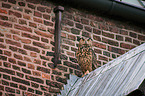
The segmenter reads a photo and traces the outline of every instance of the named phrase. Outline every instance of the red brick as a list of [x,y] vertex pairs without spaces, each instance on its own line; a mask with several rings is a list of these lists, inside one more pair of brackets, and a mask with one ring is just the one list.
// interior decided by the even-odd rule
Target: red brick
[[18,65],[22,66],[26,66],[26,63],[21,61],[18,61]]
[[30,14],[32,14],[32,11],[28,9],[25,9],[25,13]]
[[121,42],[120,46],[127,49],[131,49],[135,47],[136,46],[128,44],[122,43]]
[[37,9],[37,10],[41,12],[45,12],[45,7],[38,6]]
[[34,16],[41,17],[42,17],[42,14],[40,12],[36,12],[35,10],[34,15]]
[[6,43],[9,44],[14,45],[20,47],[21,47],[21,43],[19,42],[14,41],[6,39]]
[[42,1],[40,0],[25,0],[28,2],[36,4],[41,4]]
[[37,24],[32,22],[29,22],[29,26],[36,28],[37,26]]
[[1,68],[0,67],[0,72],[9,73],[7,74],[15,75],[15,71],[9,69],[3,68],[5,69]]
[[9,21],[12,22],[18,23],[16,22],[18,21],[17,17],[9,17]]
[[12,67],[15,71],[16,70],[20,71],[20,67],[15,65],[12,65]]
[[34,59],[33,63],[35,63],[41,65],[41,60],[35,59]]
[[12,58],[8,58],[8,61],[14,64],[16,64],[16,59]]
[[36,69],[35,68],[34,64],[28,64],[28,68],[32,69]]
[[48,38],[52,38],[53,36],[54,35],[44,32],[35,30],[35,33],[38,35],[43,36]]
[[23,57],[21,55],[15,54],[14,53],[14,57],[17,59],[23,60]]
[[70,45],[75,46],[75,43],[73,41],[69,40],[63,39],[63,43],[69,44]]
[[6,22],[0,21],[0,25],[6,27],[12,27],[12,24],[8,22]]
[[44,19],[44,24],[48,26],[53,26],[53,23],[48,21],[45,21]]
[[102,23],[99,23],[98,27],[100,28],[98,29],[104,30],[108,30],[108,26]]
[[30,32],[32,32],[32,29],[24,26],[18,25],[15,24],[14,28],[25,31]]
[[47,7],[46,11],[47,13],[51,13],[52,10],[50,8],[48,9]]
[[61,37],[66,38],[67,34],[62,32],[61,35]]
[[8,14],[7,13],[7,11],[3,9],[0,9],[0,13]]
[[49,43],[48,42],[50,41],[47,39],[42,37],[41,40],[43,42]]
[[35,57],[37,57],[37,53],[31,52],[30,51],[30,56]]
[[24,74],[22,73],[17,72],[17,76],[21,77],[22,79],[24,76]]
[[6,37],[11,39],[12,37],[12,35],[8,33],[4,34],[6,35]]
[[3,62],[3,64],[6,68],[7,67],[11,68],[11,64],[7,62]]
[[76,36],[72,35],[68,35],[68,39],[76,41],[74,40],[76,40]]
[[117,35],[116,36],[116,40],[123,41],[123,36]]
[[131,32],[128,34],[132,37],[136,38],[137,36],[137,34],[132,32]]
[[145,36],[141,35],[138,35],[138,39],[144,41],[145,41]]
[[9,10],[9,15],[13,15],[19,18],[23,17],[22,16],[21,13],[16,12]]
[[2,7],[10,9],[11,7],[11,5],[10,4],[2,3]]
[[62,30],[67,31],[65,32],[70,32],[70,28],[65,26],[62,26]]
[[8,56],[11,56],[13,54],[9,51],[4,50],[4,54]]
[[91,32],[92,32],[92,28],[88,26],[85,26],[85,30]]
[[133,39],[133,43],[137,45],[140,45],[140,41]]
[[15,89],[9,88],[10,87],[5,87],[6,92],[8,92],[15,93]]
[[[74,26],[74,22],[70,20],[66,19],[65,18],[62,22],[63,24],[71,26]],[[50,26],[50,25],[49,24],[49,26]]]
[[102,32],[98,29],[95,29],[94,27],[93,32],[94,33],[100,35],[101,33]]
[[43,23],[42,19],[38,18],[33,18],[34,21],[39,23]]
[[27,74],[31,74],[31,71],[27,69],[23,68],[22,67],[22,72],[26,73]]
[[96,21],[103,22],[105,20],[101,17],[95,16],[97,17],[94,17]]
[[[44,82],[42,79],[30,76],[26,75],[26,77],[25,75],[26,79],[31,80],[35,82],[39,83],[43,84]],[[35,83],[35,84],[36,84],[37,83]]]
[[26,44],[30,44],[31,42],[31,40],[27,39],[21,39],[21,42]]
[[25,49],[39,53],[40,51],[38,48],[27,45],[24,45],[24,49]]
[[93,27],[97,27],[97,25],[94,21],[90,21],[90,25]]
[[128,35],[128,31],[122,30],[121,29],[119,33],[123,35]]
[[100,43],[94,42],[93,41],[93,46],[98,47],[104,49],[106,49],[106,45]]
[[85,19],[81,19],[82,24],[90,25],[89,24],[89,20]]
[[102,38],[102,41],[105,43],[116,46],[119,46],[119,43],[117,41],[111,40],[104,38]]
[[98,49],[94,49],[94,52],[97,53],[102,54],[102,51]]
[[29,20],[31,20],[31,17],[29,15],[23,14],[23,18]]
[[32,9],[35,9],[36,7],[36,6],[32,4],[28,4],[28,7]]
[[79,23],[77,23],[75,24],[76,28],[83,29],[83,25]]
[[0,42],[4,42],[4,39],[2,38],[0,38]]
[[8,0],[8,2],[13,3],[11,4],[16,4],[16,0]]
[[46,49],[49,49],[49,46],[48,46],[43,43],[33,41],[33,45],[36,46]]
[[108,61],[108,58],[103,56],[100,56],[99,54],[99,60],[103,60]]
[[20,19],[19,20],[19,24],[22,24],[27,25],[27,24],[26,20]]
[[120,54],[124,54],[125,52],[126,51],[119,48],[111,47],[109,45],[108,49],[109,51]]
[[49,90],[49,92],[54,93],[60,93],[60,89],[52,87],[50,87]]
[[0,48],[6,48],[6,45],[2,44],[0,44]]
[[38,29],[46,32],[46,26],[41,24],[38,24]]
[[24,37],[31,38],[29,39],[39,40],[39,37],[31,34],[25,33],[23,31],[22,36]]
[[103,36],[111,38],[114,38],[114,34],[108,33],[110,32],[104,32],[103,30],[102,34]]
[[32,71],[33,75],[36,76],[41,76],[41,72],[36,71]]
[[43,13],[43,18],[49,20],[50,20],[50,15],[44,14]]
[[3,20],[8,20],[8,17],[6,16],[0,15],[0,19]]
[[59,88],[61,89],[63,86],[63,84],[55,81],[46,80],[46,84],[52,87]]
[[109,31],[116,33],[119,33],[119,29],[116,27],[109,27]]
[[125,41],[128,42],[132,42],[132,38],[128,37],[125,37]]
[[100,36],[93,35],[93,39],[98,41],[102,41],[101,40]]
[[32,62],[30,58],[25,56],[24,55],[24,60],[30,62]]
[[0,32],[0,36],[3,37],[4,37],[4,34]]
[[50,61],[50,57],[40,55],[40,58],[44,60]]
[[23,2],[18,2],[19,6],[24,6],[27,5]]
[[26,85],[30,85],[30,82],[23,79],[15,78],[17,77],[12,77],[12,80],[16,82],[21,83]]
[[78,16],[74,16],[74,21],[79,22],[81,22],[81,18]]
[[13,39],[17,41],[18,41],[22,39],[16,35],[13,35]]

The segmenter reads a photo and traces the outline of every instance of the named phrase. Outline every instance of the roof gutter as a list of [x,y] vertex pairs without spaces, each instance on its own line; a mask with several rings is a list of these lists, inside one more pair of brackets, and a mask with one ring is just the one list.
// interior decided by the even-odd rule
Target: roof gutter
[[145,23],[145,9],[140,7],[135,6],[121,1],[119,0],[59,0],[61,1],[57,0],[59,1],[56,0],[52,0],[53,3],[55,1],[55,3],[59,2],[60,4],[67,5],[65,4],[70,5],[74,5],[72,6],[77,7],[84,8],[90,10],[90,9],[96,11],[94,10],[99,10],[104,13],[106,13],[117,16],[120,16],[133,21],[141,23]]

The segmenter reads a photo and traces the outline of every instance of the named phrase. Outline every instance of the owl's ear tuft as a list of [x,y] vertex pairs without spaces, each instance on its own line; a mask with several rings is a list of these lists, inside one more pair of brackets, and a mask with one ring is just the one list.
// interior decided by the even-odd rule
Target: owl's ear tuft
[[84,40],[82,41],[86,40],[82,37],[83,38],[78,37],[77,40],[78,41]]
[[90,38],[89,37],[87,41],[91,41],[89,40],[94,41]]
[[78,43],[81,39],[78,35],[77,38]]

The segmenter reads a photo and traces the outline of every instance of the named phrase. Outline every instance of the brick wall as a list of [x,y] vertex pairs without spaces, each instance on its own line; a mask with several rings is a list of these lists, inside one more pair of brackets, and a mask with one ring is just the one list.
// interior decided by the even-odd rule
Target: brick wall
[[40,95],[49,96],[54,96],[59,93],[63,85],[67,83],[67,79],[69,76],[69,74],[73,74],[81,76],[81,72],[76,60],[75,53],[77,49],[78,41],[80,37],[89,38],[93,38],[93,48],[96,52],[98,63],[102,65],[126,52],[134,47],[139,45],[145,41],[145,30],[141,27],[137,27],[136,25],[127,23],[120,20],[111,19],[111,18],[98,15],[92,15],[91,13],[71,8],[65,7],[65,11],[63,13],[61,40],[61,54],[60,58],[61,60],[61,64],[58,64],[56,68],[52,69],[53,64],[54,48],[54,36],[55,14],[53,13],[53,9],[56,5],[44,0],[1,0],[0,3],[0,79],[0,95],[5,96],[21,96],[25,95],[30,96]]

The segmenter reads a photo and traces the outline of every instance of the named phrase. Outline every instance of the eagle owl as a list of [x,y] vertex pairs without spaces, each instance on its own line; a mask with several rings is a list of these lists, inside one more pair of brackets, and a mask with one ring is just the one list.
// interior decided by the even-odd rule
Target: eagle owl
[[78,49],[77,53],[76,51],[76,55],[78,62],[78,63],[84,75],[85,75],[98,67],[97,64],[96,56],[94,50],[92,48],[92,39],[90,39],[90,38],[86,40],[87,39],[81,38],[79,42]]

